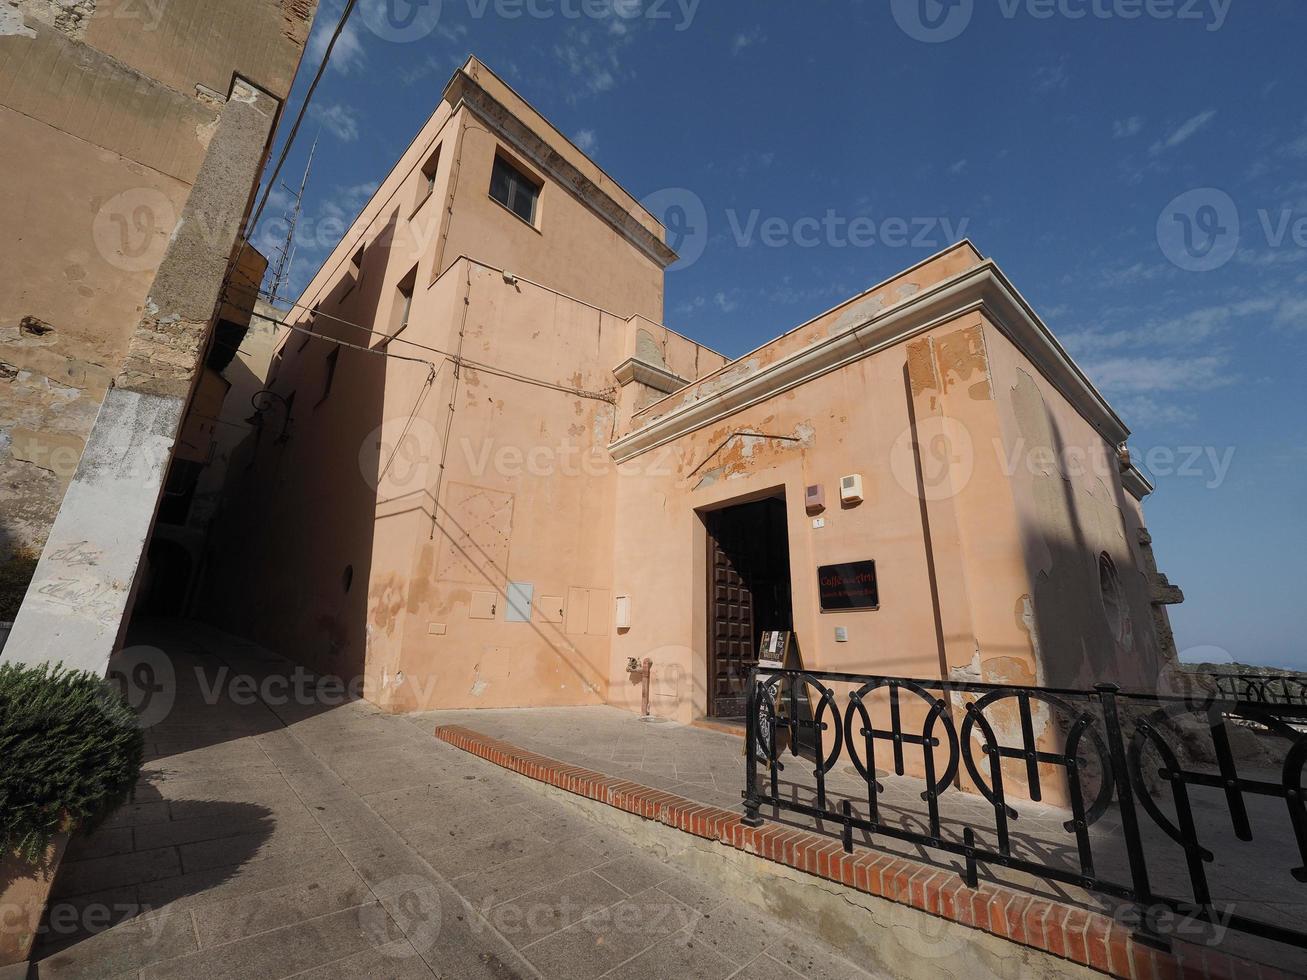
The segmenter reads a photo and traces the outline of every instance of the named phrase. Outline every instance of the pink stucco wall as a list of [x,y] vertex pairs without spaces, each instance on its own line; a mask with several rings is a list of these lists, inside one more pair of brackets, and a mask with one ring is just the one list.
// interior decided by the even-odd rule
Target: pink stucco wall
[[[663,258],[646,236],[660,230],[644,210],[496,79],[471,62],[301,298],[292,322],[321,307],[312,330],[286,337],[272,387],[295,401],[288,442],[266,435],[250,474],[241,545],[231,551],[248,570],[225,606],[234,623],[321,671],[366,677],[366,696],[387,709],[609,703],[637,710],[641,692],[626,660],[653,659],[653,712],[688,722],[708,713],[707,511],[732,503],[785,494],[794,623],[806,666],[819,669],[1012,683],[1153,685],[1159,661],[1137,542],[1143,515],[1123,484],[1115,443],[1127,432],[992,263],[964,241],[733,361],[660,324]],[[487,196],[491,163],[526,123],[514,146],[537,161],[543,186],[535,223],[528,224]],[[879,609],[823,614],[816,593],[818,565],[875,559],[881,596]],[[1108,622],[1096,597],[1102,552],[1119,571],[1126,625]],[[397,337],[400,283],[416,282],[408,325]],[[860,474],[864,501],[841,506],[839,479]],[[804,489],[818,483],[827,493],[824,513],[805,512]],[[630,598],[632,623],[619,630],[612,619],[616,596]],[[439,146],[439,167],[430,199],[420,171]],[[571,194],[548,175],[565,166],[584,191]],[[365,245],[361,276],[351,265],[360,243]],[[529,587],[531,604],[515,610],[513,600]]]

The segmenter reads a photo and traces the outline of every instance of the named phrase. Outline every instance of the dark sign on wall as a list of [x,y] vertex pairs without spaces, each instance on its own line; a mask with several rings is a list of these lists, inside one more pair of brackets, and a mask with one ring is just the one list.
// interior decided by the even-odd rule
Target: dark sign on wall
[[828,611],[856,609],[876,609],[879,605],[875,561],[861,561],[818,567],[820,605],[823,612]]

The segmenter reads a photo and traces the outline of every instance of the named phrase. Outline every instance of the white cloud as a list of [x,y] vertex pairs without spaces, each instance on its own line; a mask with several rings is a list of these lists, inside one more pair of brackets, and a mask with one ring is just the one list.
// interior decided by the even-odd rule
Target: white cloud
[[732,40],[732,54],[737,56],[750,47],[757,44],[764,43],[766,39],[762,32],[760,27],[755,26],[749,30],[737,33]]
[[1289,302],[1263,297],[1225,304],[1196,308],[1174,317],[1154,318],[1122,330],[1106,331],[1090,330],[1069,334],[1063,339],[1067,346],[1079,355],[1101,355],[1111,351],[1148,346],[1190,348],[1207,343],[1248,317],[1274,318],[1278,321]]
[[1100,274],[1103,285],[1108,288],[1116,288],[1150,281],[1172,275],[1177,271],[1175,267],[1165,262],[1149,264],[1139,261],[1129,266],[1112,269],[1103,269]]
[[1149,151],[1151,155],[1156,156],[1167,150],[1180,145],[1189,140],[1207,126],[1217,114],[1217,109],[1208,109],[1186,120],[1162,139],[1153,144]]
[[1064,88],[1069,80],[1066,58],[1054,65],[1038,67],[1034,72],[1032,78],[1036,93],[1046,94]]
[[1275,317],[1275,325],[1279,327],[1303,330],[1307,330],[1307,297],[1296,297],[1283,301]]
[[723,313],[731,313],[738,309],[739,305],[737,300],[723,291],[719,291],[714,296],[713,301]]
[[1173,403],[1165,403],[1146,395],[1121,397],[1115,401],[1113,407],[1130,426],[1184,425],[1196,421],[1198,416],[1192,409]]
[[329,103],[312,106],[311,115],[315,118],[331,133],[342,142],[353,142],[359,137],[359,123],[357,111],[340,103]]
[[1289,156],[1300,159],[1307,159],[1307,135],[1304,135],[1292,141],[1285,147],[1285,151]]
[[[361,12],[356,9],[337,40],[332,52],[329,66],[331,70],[346,74],[362,67],[367,62],[360,35]],[[305,63],[314,72],[324,56],[343,9],[343,5],[337,0],[323,1],[318,10],[304,56]]]
[[1137,115],[1121,120],[1116,120],[1113,124],[1113,135],[1115,139],[1125,139],[1136,135],[1142,131],[1145,121],[1143,117]]
[[963,174],[966,170],[968,166],[968,160],[964,158],[954,163],[948,168],[948,172],[952,175],[957,176]]
[[582,87],[581,93],[573,88],[570,98],[575,102],[579,94],[598,94],[610,90],[616,85],[617,73],[622,69],[617,45],[611,46],[603,41],[597,41],[592,31],[569,27],[564,42],[555,46],[555,54],[563,62],[569,73]]
[[[331,194],[322,200],[318,209],[318,222],[329,221],[345,224],[346,229],[366,203],[376,192],[380,184],[374,180],[348,186],[337,186]],[[318,241],[319,245],[329,245],[334,247],[334,242],[326,242]]]
[[598,139],[594,129],[582,129],[575,134],[573,138],[575,145],[587,154],[592,156],[597,152],[598,146]]
[[687,316],[702,310],[706,305],[706,299],[701,295],[691,300],[681,303],[674,309],[678,315]]
[[1181,391],[1207,390],[1231,384],[1238,379],[1228,371],[1228,358],[1222,355],[1212,354],[1194,357],[1117,357],[1084,364],[1084,369],[1104,393],[1135,394]]
[[564,65],[574,84],[569,87],[568,99],[574,103],[584,96],[595,95],[612,90],[620,80],[633,74],[623,66],[623,53],[633,42],[647,20],[642,14],[642,4],[637,0],[604,0],[608,10],[605,17],[586,26],[576,25],[566,28],[562,41],[554,46],[554,54]]

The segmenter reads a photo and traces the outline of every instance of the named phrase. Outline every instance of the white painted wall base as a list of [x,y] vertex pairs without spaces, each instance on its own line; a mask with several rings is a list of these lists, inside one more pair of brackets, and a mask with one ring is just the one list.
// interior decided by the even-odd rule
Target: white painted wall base
[[103,673],[124,629],[138,571],[147,543],[185,404],[183,399],[109,388],[34,575],[0,658],[28,663],[60,662],[71,668]]

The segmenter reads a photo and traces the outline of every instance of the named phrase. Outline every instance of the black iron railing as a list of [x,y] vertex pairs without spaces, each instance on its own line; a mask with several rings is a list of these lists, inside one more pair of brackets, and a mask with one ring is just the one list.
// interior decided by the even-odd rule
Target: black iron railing
[[[1143,911],[1161,909],[1307,949],[1307,886],[1307,817],[1303,787],[1307,753],[1307,707],[1242,700],[1197,700],[1122,693],[1112,684],[1089,691],[958,683],[826,672],[755,671],[750,678],[744,823],[759,826],[763,808],[799,814],[840,828],[845,851],[852,852],[855,832],[872,844],[879,835],[960,859],[962,879],[975,888],[980,865],[1016,871],[1112,897]],[[1239,865],[1240,894],[1265,894],[1264,902],[1297,911],[1280,916],[1243,915],[1228,902],[1217,908],[1208,874],[1218,837],[1226,838],[1233,852],[1220,856]],[[1040,801],[1050,794],[1062,811],[1060,849],[1047,840],[1012,839],[1023,800]],[[904,785],[922,802],[911,820],[887,812],[886,769],[904,778],[912,761],[913,774],[894,784],[902,801]],[[1262,853],[1255,862],[1236,849],[1254,839],[1248,805],[1255,800]],[[1143,920],[1139,937],[1163,947],[1168,941]],[[957,800],[964,817],[941,816],[941,804]],[[1196,794],[1210,795],[1194,814]],[[1094,825],[1111,815],[1110,832]],[[1261,867],[1269,880],[1252,882]]]
[[1211,681],[1221,696],[1232,700],[1285,705],[1307,705],[1307,676],[1301,676],[1278,674],[1272,675],[1211,672],[1203,675]]

